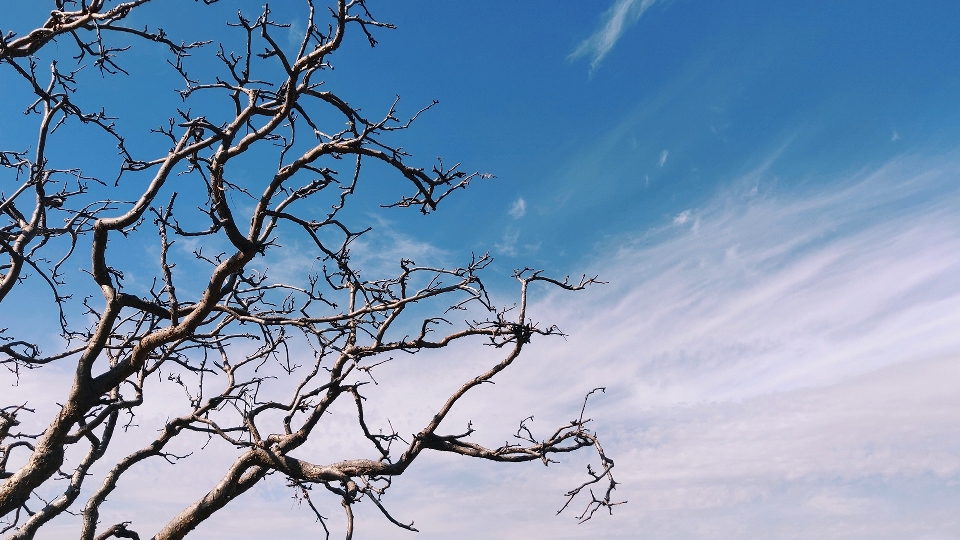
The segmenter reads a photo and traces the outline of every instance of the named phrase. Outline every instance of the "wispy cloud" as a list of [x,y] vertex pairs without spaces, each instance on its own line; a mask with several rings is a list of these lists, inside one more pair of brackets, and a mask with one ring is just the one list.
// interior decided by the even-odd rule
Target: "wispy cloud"
[[[611,396],[600,399],[591,413],[620,474],[616,497],[630,502],[584,527],[552,514],[562,502],[561,494],[582,475],[583,456],[563,456],[559,465],[513,469],[505,479],[503,469],[477,466],[474,462],[430,456],[402,502],[395,501],[394,510],[416,519],[427,538],[446,538],[454,532],[466,539],[501,538],[632,539],[638,536],[655,540],[696,538],[715,539],[734,537],[744,540],[778,538],[954,538],[960,531],[954,515],[960,500],[960,436],[954,427],[960,420],[960,362],[942,358],[909,362],[830,386],[756,397],[739,402],[706,403],[649,409],[625,408]],[[544,410],[545,406],[510,403],[521,410]],[[494,516],[517,516],[517,505],[522,505],[523,518],[490,519]],[[605,420],[620,410],[621,421]],[[505,393],[486,397],[491,403]],[[386,534],[388,527],[372,523]]]
[[[620,243],[591,269],[612,284],[588,293],[589,299],[559,294],[532,306],[534,317],[559,324],[570,336],[566,342],[539,342],[512,381],[497,381],[500,393],[517,396],[511,407],[540,414],[538,421],[576,400],[583,388],[608,387],[591,412],[622,475],[618,496],[631,502],[618,517],[592,524],[590,532],[568,531],[564,522],[548,523],[549,533],[570,538],[630,538],[640,529],[650,538],[721,537],[736,529],[738,538],[803,537],[802,532],[867,539],[893,528],[911,534],[932,530],[948,537],[960,532],[949,508],[960,502],[960,437],[954,428],[960,417],[960,298],[960,192],[953,181],[960,167],[951,160],[898,159],[879,169],[812,191],[758,195],[752,186],[770,160],[696,212],[697,230],[672,224],[694,221],[693,212],[679,214],[659,228]],[[566,478],[524,472],[523,483],[548,482],[558,493],[577,476],[571,468]],[[522,538],[523,525],[509,523],[492,536]],[[550,496],[549,489],[537,487],[524,500]],[[488,502],[492,515],[507,509]],[[515,480],[498,487],[506,496]]]
[[658,162],[658,166],[662,168],[665,164],[667,160],[669,154],[668,150],[665,149],[661,151],[660,156]]
[[527,207],[526,201],[522,197],[517,199],[512,205],[508,213],[515,219],[521,218],[525,215]]
[[517,253],[517,245],[520,235],[520,231],[514,228],[508,227],[504,232],[503,236],[501,241],[494,244],[496,251],[500,254],[510,256],[515,256]]
[[[901,160],[835,188],[806,194],[756,195],[751,181],[741,182],[695,213],[687,210],[670,219],[670,224],[621,244],[615,256],[592,269],[616,284],[601,294],[611,294],[616,308],[601,302],[595,317],[623,321],[623,326],[600,322],[606,342],[615,347],[637,340],[643,343],[643,370],[679,370],[641,393],[650,405],[702,400],[742,399],[752,395],[832,382],[896,362],[960,350],[960,339],[946,330],[960,314],[960,286],[948,277],[960,269],[960,194],[949,182],[958,171],[951,165],[928,170]],[[683,389],[696,380],[705,385],[690,393]],[[695,219],[699,228],[675,227]],[[578,317],[567,324],[583,325],[585,320]],[[548,313],[567,313],[555,305]],[[667,380],[683,381],[674,387]]]
[[[727,538],[763,539],[810,537],[877,538],[894,529],[906,536],[955,537],[960,531],[953,513],[960,496],[960,352],[960,282],[960,191],[952,181],[960,172],[956,160],[902,159],[854,178],[841,178],[818,190],[758,194],[754,187],[777,153],[702,207],[665,220],[664,226],[616,243],[590,269],[612,283],[579,295],[555,294],[530,306],[534,318],[560,324],[568,339],[535,341],[525,361],[458,412],[458,420],[474,419],[481,439],[508,432],[519,415],[534,414],[541,430],[563,420],[587,388],[608,388],[589,408],[620,475],[616,496],[630,504],[581,528],[551,515],[562,503],[561,493],[579,480],[586,456],[568,456],[549,469],[517,468],[505,480],[501,469],[433,456],[395,509],[416,518],[429,538],[457,533],[466,538],[636,538]],[[522,503],[526,519],[489,520],[490,516],[512,515]],[[699,222],[698,228],[673,226],[676,221]]]
[[294,19],[290,24],[287,31],[287,45],[292,48],[296,48],[300,46],[303,40],[305,32],[304,24],[298,19]]
[[450,253],[427,242],[423,242],[400,231],[391,222],[375,216],[376,226],[351,244],[351,256],[359,268],[363,268],[367,278],[392,276],[398,273],[401,259],[413,260],[419,265],[440,267],[459,264]]
[[657,0],[616,0],[613,6],[603,14],[600,27],[597,31],[584,41],[569,55],[569,59],[578,59],[584,57],[590,57],[591,72],[597,68],[601,62],[628,28],[636,23],[642,16]]
[[[416,520],[422,538],[636,538],[747,538],[954,538],[960,536],[955,510],[960,501],[960,326],[960,262],[960,159],[898,159],[875,171],[799,191],[758,194],[752,187],[774,157],[684,217],[685,228],[673,225],[681,215],[665,218],[662,227],[625,238],[600,253],[592,270],[611,283],[582,293],[542,296],[529,307],[532,318],[561,325],[567,340],[533,340],[529,353],[494,385],[484,385],[451,413],[450,431],[473,419],[479,443],[502,444],[523,417],[535,414],[534,434],[541,435],[578,413],[583,393],[596,386],[608,387],[587,409],[619,474],[616,497],[630,503],[583,526],[553,514],[563,503],[562,494],[583,479],[587,453],[567,455],[550,467],[498,465],[425,452],[384,499],[392,514],[402,521]],[[500,350],[468,346],[397,359],[381,367],[365,408],[369,425],[386,425],[386,417],[403,434],[415,433],[453,388],[499,359]],[[139,467],[114,496],[117,508],[136,505],[144,530],[155,526],[153,514],[168,515],[209,488],[234,452],[227,447],[221,452],[200,452],[176,467],[191,471],[189,485],[172,485],[164,462]],[[295,510],[280,476],[228,507],[207,530],[211,539],[267,529],[286,538],[312,538],[318,533],[310,512]],[[302,448],[303,455],[322,462],[370,454],[336,416],[324,438]],[[396,530],[372,508],[360,506],[365,536],[390,536]],[[137,417],[144,426],[164,421],[170,396]],[[22,387],[9,389],[14,400],[36,395],[46,386],[27,379]],[[322,500],[337,528],[337,501]],[[439,255],[427,247],[412,248],[428,258]],[[114,522],[131,517],[117,512],[103,518]],[[350,415],[347,406],[330,414]]]

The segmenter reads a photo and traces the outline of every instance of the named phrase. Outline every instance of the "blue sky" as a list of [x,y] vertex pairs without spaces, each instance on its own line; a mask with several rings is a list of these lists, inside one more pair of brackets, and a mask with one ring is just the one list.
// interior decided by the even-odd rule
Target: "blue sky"
[[[363,111],[381,111],[399,94],[402,112],[411,113],[435,99],[441,103],[402,136],[404,148],[425,162],[437,155],[498,178],[478,181],[426,218],[373,205],[388,199],[378,188],[358,193],[356,221],[377,226],[356,251],[374,269],[412,252],[422,262],[456,265],[472,252],[492,252],[494,293],[507,299],[506,277],[514,267],[535,266],[556,274],[597,274],[610,284],[574,295],[546,294],[533,307],[540,320],[559,323],[570,338],[538,343],[514,372],[467,403],[457,419],[474,419],[481,440],[499,442],[528,413],[545,428],[573,413],[586,390],[607,386],[590,411],[619,472],[620,496],[631,502],[584,525],[554,513],[581,473],[587,456],[569,456],[558,467],[503,467],[428,455],[393,487],[392,506],[401,520],[417,520],[421,538],[813,538],[955,538],[960,536],[960,331],[960,44],[958,3],[845,2],[815,3],[607,0],[592,2],[370,2],[374,15],[399,27],[376,34],[381,45],[370,50],[356,34],[338,55],[328,83]],[[485,350],[457,349],[464,362],[451,368],[429,354],[423,365],[448,368],[432,387],[417,383],[409,365],[386,368],[397,390],[380,389],[370,415],[407,409],[396,421],[412,429],[452,382],[490,361]],[[310,515],[294,508],[278,480],[248,496],[217,520],[224,538],[263,526],[253,508],[283,522],[288,538],[314,538]],[[176,96],[151,83],[136,101],[117,101],[116,108],[163,119]],[[148,492],[127,489],[123,508],[182,508],[171,488]],[[357,531],[360,538],[402,534],[369,512]],[[216,476],[215,457],[200,455],[193,460],[200,491]],[[186,16],[167,29],[189,33],[210,28],[202,18]],[[278,20],[303,21],[298,2],[275,6]],[[180,10],[230,15],[231,9],[179,2]],[[138,472],[139,483],[162,483],[162,466]],[[339,452],[351,449],[349,436],[332,432],[329,441]],[[310,264],[292,256],[281,261],[290,272]],[[39,379],[14,391],[29,394],[51,380]],[[5,149],[16,136],[9,128],[0,137]],[[0,79],[0,97],[12,89]],[[416,400],[401,390],[417,388]]]
[[[443,211],[486,226],[465,228],[474,235],[468,245],[507,246],[515,235],[516,255],[540,265],[555,266],[560,255],[570,272],[598,245],[654,226],[688,209],[699,207],[777,153],[759,187],[762,191],[793,192],[828,185],[865,167],[876,167],[905,152],[942,154],[958,138],[955,97],[959,72],[949,60],[959,44],[949,22],[955,6],[912,8],[892,5],[844,3],[810,9],[738,2],[712,3],[655,2],[637,18],[644,3],[624,4],[628,13],[620,34],[601,58],[588,46],[607,32],[608,20],[621,4],[601,4],[504,7],[494,3],[466,6],[461,4],[385,6],[384,17],[396,22],[401,30],[384,35],[381,49],[358,50],[363,61],[337,69],[373,82],[373,99],[388,100],[395,90],[410,108],[437,98],[442,106],[426,117],[415,135],[417,148],[462,160],[466,166],[497,174],[498,181],[478,183],[472,195],[456,200]],[[447,227],[433,241],[440,245],[463,245],[463,228]],[[521,197],[527,208],[522,220],[513,219],[508,210]]]

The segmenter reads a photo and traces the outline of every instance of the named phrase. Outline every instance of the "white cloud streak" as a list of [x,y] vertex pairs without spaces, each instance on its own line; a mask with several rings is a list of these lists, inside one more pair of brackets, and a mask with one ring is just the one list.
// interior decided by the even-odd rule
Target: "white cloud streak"
[[[632,239],[593,270],[612,283],[586,312],[561,294],[537,306],[542,316],[558,322],[571,336],[567,343],[542,344],[538,354],[563,370],[551,370],[542,386],[565,390],[539,395],[539,409],[559,409],[586,387],[607,386],[608,393],[592,411],[622,472],[620,496],[631,501],[628,509],[577,537],[627,538],[641,530],[646,538],[800,538],[821,535],[837,538],[955,537],[960,528],[948,509],[960,502],[960,436],[954,427],[960,418],[960,282],[960,196],[955,181],[960,169],[954,162],[899,159],[872,173],[806,193],[751,197],[754,174],[697,213],[698,229],[667,226]],[[683,212],[672,223],[692,219]]]
[[512,374],[471,401],[458,420],[474,419],[481,439],[508,432],[521,415],[534,414],[540,430],[564,419],[586,389],[608,387],[588,411],[618,467],[620,498],[631,502],[614,513],[580,527],[550,515],[562,504],[560,494],[579,479],[586,456],[565,456],[562,466],[518,468],[510,472],[463,461],[429,457],[423,476],[411,480],[398,509],[416,515],[425,539],[457,534],[467,538],[809,538],[953,538],[960,533],[953,511],[960,497],[960,334],[960,193],[953,180],[960,172],[956,162],[900,159],[872,172],[801,193],[758,196],[753,188],[770,163],[746,175],[739,184],[696,212],[697,229],[669,224],[625,242],[590,269],[612,284],[581,295],[557,294],[531,306],[536,319],[559,323],[569,339],[539,342]]
[[522,197],[517,199],[511,206],[509,213],[514,219],[520,219],[525,215],[527,207],[526,201]]
[[[590,269],[612,284],[577,295],[551,294],[530,306],[534,318],[560,324],[568,340],[538,340],[506,377],[481,388],[448,420],[451,431],[473,419],[479,443],[501,444],[525,415],[535,414],[534,433],[541,435],[576,412],[584,392],[598,385],[608,388],[587,410],[617,466],[619,497],[631,502],[580,527],[569,517],[554,517],[565,491],[582,479],[587,454],[566,455],[558,466],[506,466],[426,453],[394,486],[385,501],[398,520],[416,520],[420,538],[705,538],[956,538],[960,533],[954,511],[960,500],[960,305],[960,193],[955,181],[960,170],[954,158],[899,159],[874,172],[800,192],[758,196],[753,188],[766,169],[747,174],[739,185],[696,210],[697,227],[677,227],[669,217],[663,227],[619,242]],[[384,364],[366,407],[368,424],[382,425],[388,416],[402,434],[415,431],[458,383],[498,359],[496,350],[466,346]],[[140,508],[133,515],[150,531],[154,514],[167,516],[211,484],[230,453],[201,452],[177,466],[195,472],[196,486],[166,485],[165,463],[138,468],[111,500],[117,502],[105,520],[131,519],[115,509]],[[279,478],[244,497],[197,533],[206,538],[229,538],[261,531],[291,539],[313,538],[319,532],[309,512],[295,509]],[[303,449],[303,455],[322,462],[364,454],[351,434],[335,426],[347,409],[334,411],[326,438]],[[358,537],[396,536],[397,531],[372,508],[359,506]],[[165,418],[160,409],[138,416],[144,425]],[[39,388],[26,383],[12,392],[35,395]],[[322,509],[337,518],[335,501]]]
[[590,66],[591,72],[595,70],[627,29],[638,22],[642,15],[658,0],[618,0],[603,14],[600,28],[593,34],[585,40],[569,55],[569,59],[578,59],[584,57],[590,57]]
[[504,232],[501,242],[494,243],[494,247],[499,254],[507,256],[515,256],[517,253],[517,245],[520,235],[520,231],[514,228],[508,227]]

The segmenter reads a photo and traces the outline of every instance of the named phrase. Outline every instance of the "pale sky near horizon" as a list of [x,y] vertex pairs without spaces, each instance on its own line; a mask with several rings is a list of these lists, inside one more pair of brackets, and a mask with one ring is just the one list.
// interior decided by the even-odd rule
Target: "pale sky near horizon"
[[[531,307],[536,319],[561,326],[568,338],[536,341],[518,365],[464,403],[450,425],[472,419],[480,441],[498,445],[530,414],[543,432],[577,414],[585,392],[603,385],[587,409],[616,468],[622,505],[579,526],[570,511],[555,517],[565,491],[581,481],[590,453],[564,456],[560,465],[498,465],[447,456],[425,456],[395,483],[385,501],[400,521],[416,521],[419,535],[394,528],[371,507],[359,509],[355,538],[776,539],[947,539],[960,537],[960,187],[960,3],[841,2],[789,4],[762,1],[626,0],[575,2],[369,2],[373,14],[399,28],[375,33],[380,45],[370,50],[356,34],[337,55],[328,82],[354,106],[378,112],[398,96],[407,115],[436,98],[440,103],[401,136],[404,148],[428,165],[435,156],[495,175],[452,197],[432,216],[375,209],[381,193],[358,192],[354,220],[376,228],[356,245],[356,260],[375,270],[411,254],[419,262],[456,266],[474,253],[490,252],[497,260],[489,272],[495,297],[510,299],[509,271],[518,266],[544,268],[554,275],[595,274],[608,283],[577,294],[542,293]],[[496,359],[482,346],[453,350],[460,362],[450,367],[438,353],[385,366],[380,376],[395,383],[372,390],[370,412],[413,430],[456,382]],[[207,450],[183,461],[196,485],[170,486],[165,462],[133,470],[104,512],[104,520],[133,518],[139,530],[150,532],[216,482],[226,460]],[[197,530],[198,538],[317,538],[323,533],[309,512],[293,503],[280,478],[272,478]],[[217,25],[235,10],[180,1],[186,15],[166,29],[194,40],[213,25],[195,14],[212,13]],[[159,90],[135,100],[116,98],[118,112],[146,116],[177,100]],[[63,372],[40,370],[10,392],[30,400],[66,380]],[[313,450],[325,456],[361,451],[352,437],[333,429]],[[299,1],[275,6],[275,18],[289,21],[292,40],[305,18]],[[310,260],[290,256],[280,271],[309,271]],[[37,538],[55,538],[74,525],[66,517],[57,525]],[[12,128],[0,131],[0,148],[17,146]],[[340,506],[330,498],[328,510],[336,538]],[[162,421],[166,412],[158,405],[142,421]],[[15,93],[0,77],[0,101]],[[434,386],[416,375],[437,369]],[[40,9],[21,28],[44,17]]]

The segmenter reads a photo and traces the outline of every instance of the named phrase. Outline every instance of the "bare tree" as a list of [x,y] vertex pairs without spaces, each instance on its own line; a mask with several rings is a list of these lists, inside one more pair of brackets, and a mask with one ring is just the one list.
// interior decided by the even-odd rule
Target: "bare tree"
[[[409,164],[409,155],[389,141],[393,132],[408,128],[423,110],[401,120],[395,103],[381,116],[370,119],[320,80],[348,31],[362,32],[372,47],[376,30],[393,26],[374,19],[363,0],[341,0],[322,10],[306,0],[307,24],[297,47],[276,36],[292,29],[274,20],[268,7],[253,18],[241,14],[229,25],[241,41],[239,53],[210,41],[178,43],[160,28],[126,25],[132,12],[145,13],[151,1],[58,0],[45,23],[32,31],[0,33],[0,75],[31,98],[20,106],[36,124],[35,138],[1,154],[0,291],[0,360],[12,384],[44,366],[69,364],[74,379],[67,394],[41,397],[60,406],[39,435],[17,431],[23,417],[36,411],[30,403],[0,403],[0,530],[14,538],[32,538],[41,527],[64,513],[81,516],[80,539],[140,538],[130,522],[102,524],[99,513],[126,473],[147,459],[181,460],[168,448],[177,437],[192,433],[227,442],[237,453],[220,481],[153,535],[155,539],[179,539],[270,474],[282,474],[299,498],[320,516],[313,489],[321,486],[340,502],[347,517],[347,539],[353,534],[353,506],[366,499],[397,527],[416,530],[391,516],[382,499],[391,482],[427,449],[500,462],[550,461],[551,455],[592,447],[600,460],[583,484],[567,493],[567,504],[585,489],[591,494],[579,519],[614,505],[612,466],[583,413],[539,439],[523,420],[512,442],[491,449],[471,441],[472,427],[446,435],[440,425],[463,396],[510,366],[534,336],[560,335],[556,326],[540,326],[527,315],[528,290],[536,282],[573,291],[589,286],[595,279],[557,280],[529,268],[515,272],[520,294],[516,305],[496,306],[479,278],[491,259],[481,254],[459,268],[429,267],[403,259],[392,277],[367,276],[351,258],[351,248],[366,230],[355,230],[344,216],[361,180],[361,165],[371,162],[393,172],[408,189],[384,206],[415,208],[428,215],[446,197],[481,176],[439,163],[428,169]],[[369,425],[364,415],[364,387],[391,353],[416,353],[472,339],[488,344],[496,357],[488,369],[463,382],[412,437]],[[166,148],[143,160],[124,136],[121,121],[109,116],[110,105],[82,92],[86,75],[109,80],[126,71],[122,60],[130,46],[163,47],[184,104],[165,125],[152,131]],[[355,423],[370,447],[367,457],[319,464],[292,455],[316,433],[336,400],[352,403]],[[106,465],[99,462],[126,432],[160,380],[183,387],[184,404],[163,403],[169,419],[150,444]],[[282,251],[281,239],[303,239],[315,251],[316,267],[299,282],[269,278],[261,261]],[[75,153],[58,151],[55,144],[82,144],[77,135],[112,139],[118,150],[114,179],[67,162]],[[15,317],[25,309],[14,293],[29,287],[33,305],[57,313],[61,342],[40,344],[18,335]],[[216,56],[220,72],[188,75],[192,54]],[[124,245],[152,243],[158,256],[148,263],[133,260]],[[260,164],[274,161],[270,174],[239,174],[253,160]],[[75,260],[84,267],[74,272],[66,262]]]

